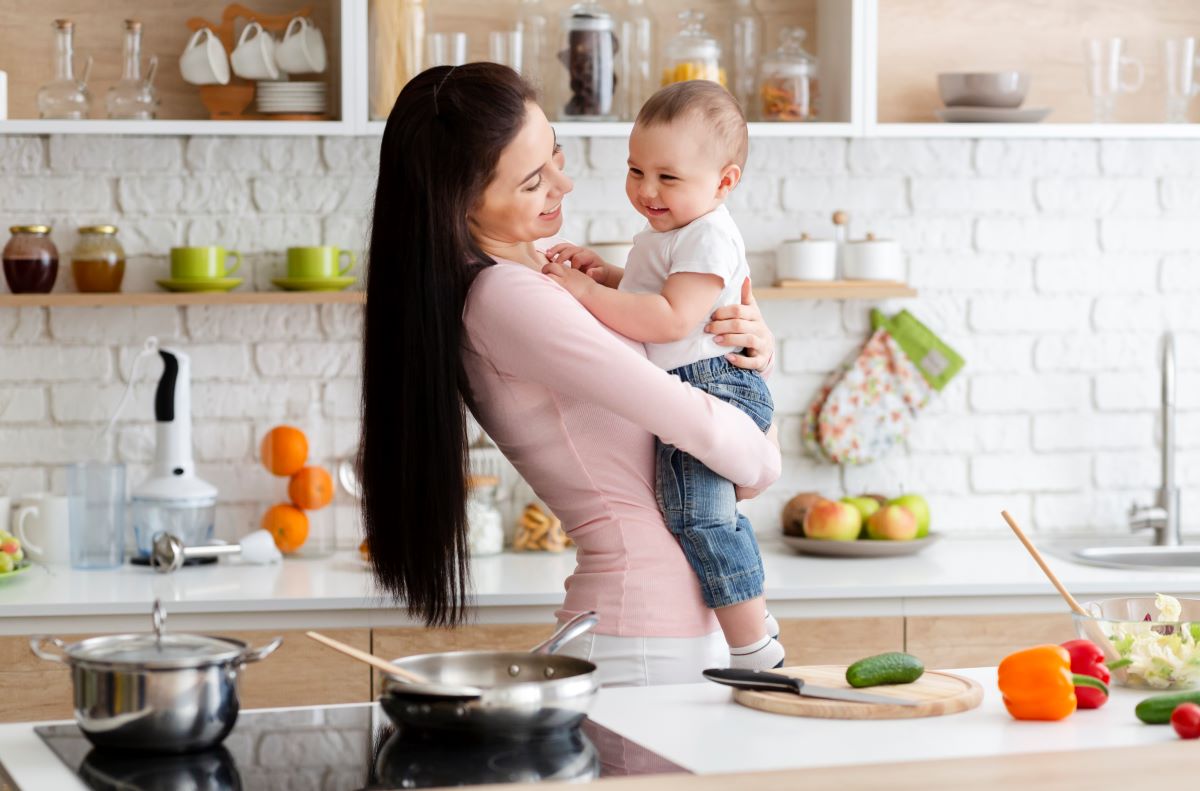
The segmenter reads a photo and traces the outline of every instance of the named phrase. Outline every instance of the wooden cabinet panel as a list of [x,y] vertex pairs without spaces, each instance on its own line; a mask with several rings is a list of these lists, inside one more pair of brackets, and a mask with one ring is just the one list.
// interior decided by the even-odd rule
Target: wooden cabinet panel
[[[9,636],[0,638],[0,704],[0,722],[19,722],[54,719],[68,719],[72,717],[72,688],[68,666],[40,659],[31,652],[28,636]],[[66,642],[75,642],[84,636],[61,636]]]
[[1022,648],[1044,643],[1060,643],[1076,637],[1071,615],[1063,614],[986,615],[974,616],[911,616],[906,619],[905,650],[922,659],[928,668],[995,666],[1007,654]]
[[816,664],[848,664],[864,657],[889,651],[902,651],[904,646],[904,625],[902,616],[872,618],[798,619],[780,619],[780,640],[786,652],[786,664],[790,666]]

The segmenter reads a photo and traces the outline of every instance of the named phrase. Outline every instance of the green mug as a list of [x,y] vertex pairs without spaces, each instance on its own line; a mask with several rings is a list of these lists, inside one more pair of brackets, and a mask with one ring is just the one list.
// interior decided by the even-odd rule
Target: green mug
[[[237,271],[242,262],[242,255],[236,251],[227,251],[220,246],[171,247],[170,256],[171,277],[175,279],[218,279],[228,277]],[[235,259],[232,268],[226,268],[227,254]]]
[[[356,257],[351,250],[341,250],[335,246],[307,246],[287,248],[287,274],[290,279],[331,279],[347,275],[355,267]],[[342,256],[347,256],[348,260],[344,267],[340,266]]]

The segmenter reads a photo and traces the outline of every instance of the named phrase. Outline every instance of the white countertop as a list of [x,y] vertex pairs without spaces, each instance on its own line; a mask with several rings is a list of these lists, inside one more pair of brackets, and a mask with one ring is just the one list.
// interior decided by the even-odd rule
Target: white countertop
[[[403,611],[377,595],[366,567],[353,552],[318,560],[289,560],[274,566],[249,566],[227,561],[208,567],[186,568],[168,576],[131,565],[111,572],[37,567],[0,585],[0,634],[144,629],[152,600],[161,598],[178,627],[231,629],[396,626],[413,624]],[[880,559],[831,559],[797,555],[776,541],[763,542],[768,598],[773,612],[780,617],[812,617],[970,614],[1062,611],[1061,600],[1016,539],[946,539],[915,556]],[[472,569],[479,622],[548,622],[563,596],[563,582],[574,568],[574,554],[506,553],[474,560]],[[1200,571],[1125,571],[1088,567],[1052,557],[1050,562],[1075,597],[1088,598],[1164,592],[1179,595],[1200,595]]]
[[[1007,755],[1149,745],[1178,740],[1171,726],[1145,726],[1134,717],[1133,705],[1145,695],[1114,686],[1111,700],[1099,710],[1081,710],[1061,722],[1017,722],[1005,712],[995,684],[995,668],[953,671],[980,681],[986,693],[980,708],[954,715],[904,720],[829,720],[782,716],[749,709],[732,702],[730,689],[710,683],[644,688],[601,689],[590,715],[594,720],[695,773],[706,774]],[[64,791],[84,788],[31,730],[36,723],[0,725],[0,761],[21,789],[53,789]]]

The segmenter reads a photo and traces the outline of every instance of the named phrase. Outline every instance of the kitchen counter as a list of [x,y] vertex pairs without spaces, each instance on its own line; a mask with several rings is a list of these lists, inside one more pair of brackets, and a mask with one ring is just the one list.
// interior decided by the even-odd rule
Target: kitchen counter
[[[986,692],[980,708],[956,715],[904,720],[824,720],[780,716],[752,710],[733,703],[729,689],[712,684],[601,690],[590,716],[597,722],[700,775],[738,774],[737,788],[811,788],[814,776],[854,778],[854,773],[870,773],[871,767],[903,762],[892,788],[933,788],[932,777],[956,766],[960,785],[943,787],[965,787],[968,776],[974,788],[1004,788],[980,783],[989,779],[973,766],[990,767],[994,773],[1006,773],[996,760],[1020,754],[1027,758],[1009,765],[1027,765],[1032,754],[1057,754],[1053,768],[1072,767],[1063,787],[1109,787],[1110,769],[1103,760],[1088,761],[1089,754],[1110,759],[1123,748],[1139,748],[1136,757],[1151,754],[1185,758],[1182,764],[1193,768],[1196,743],[1180,743],[1170,726],[1146,726],[1134,719],[1133,706],[1144,694],[1114,687],[1112,699],[1102,709],[1078,712],[1058,723],[1018,722],[1007,716],[996,687],[994,667],[954,671],[978,680]],[[32,731],[33,723],[0,726],[0,760],[21,789],[79,789],[83,788]],[[631,787],[665,789],[675,785],[668,777],[658,777],[628,780]],[[1125,762],[1146,769],[1146,763],[1132,756]],[[837,787],[880,787],[847,783]],[[680,780],[679,787],[691,787],[692,781]],[[628,781],[608,781],[620,788]],[[1053,779],[1054,772],[1042,775],[1043,780]]]
[[[176,627],[195,629],[264,629],[397,626],[414,625],[404,612],[377,595],[366,567],[353,552],[318,560],[289,560],[274,566],[249,566],[227,561],[210,567],[187,568],[166,576],[133,565],[107,572],[38,567],[0,586],[0,634],[15,635],[52,631],[57,633],[144,630],[152,600],[162,598]],[[825,559],[798,555],[770,538],[762,544],[770,605],[777,617],[851,617],[1063,612],[1062,602],[1016,539],[946,539],[915,556],[883,559]],[[575,566],[573,554],[506,553],[473,562],[477,620],[482,623],[547,623],[562,598],[562,583]],[[1176,595],[1200,595],[1200,571],[1124,571],[1089,567],[1054,558],[1050,561],[1070,591],[1082,598],[1166,592]]]

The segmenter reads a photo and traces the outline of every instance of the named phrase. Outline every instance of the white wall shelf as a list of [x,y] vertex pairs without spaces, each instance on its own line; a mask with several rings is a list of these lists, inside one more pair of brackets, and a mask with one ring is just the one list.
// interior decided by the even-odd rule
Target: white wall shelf
[[1148,124],[1126,123],[1100,124],[1066,123],[1022,123],[1016,124],[994,123],[876,123],[866,129],[863,136],[882,138],[1029,138],[1054,139],[1200,139],[1200,124]]
[[83,120],[14,120],[0,121],[0,134],[41,134],[164,135],[308,136],[351,135],[356,131],[348,121],[245,121],[195,120],[125,120],[87,119]]

